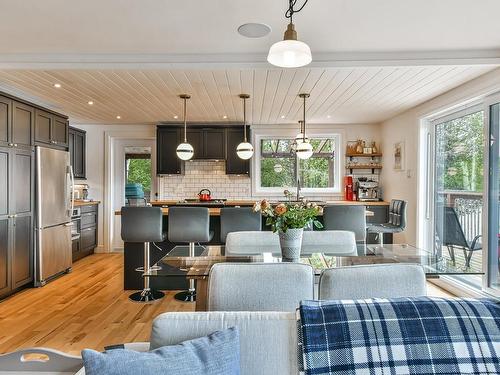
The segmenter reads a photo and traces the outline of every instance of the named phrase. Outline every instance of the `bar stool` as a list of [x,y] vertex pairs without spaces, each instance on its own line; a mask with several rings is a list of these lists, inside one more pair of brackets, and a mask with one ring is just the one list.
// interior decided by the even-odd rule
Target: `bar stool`
[[150,267],[150,242],[163,242],[165,237],[162,228],[162,221],[163,219],[161,207],[141,207],[127,206],[121,208],[121,237],[124,242],[137,243],[144,243],[144,266],[136,269],[136,271],[143,273],[143,290],[132,294],[128,297],[133,301],[138,302],[153,302],[164,297],[164,293],[150,288],[150,281],[147,275],[150,271],[161,268],[157,266]]
[[367,233],[373,233],[377,234],[378,238],[379,245],[383,247],[383,237],[384,233],[396,233],[403,232],[406,227],[406,212],[407,202],[403,200],[391,200],[389,208],[389,220],[387,223],[379,224],[371,224],[367,229]]
[[[168,214],[168,238],[170,242],[177,243],[189,243],[189,257],[195,257],[195,243],[208,243],[212,238],[214,233],[209,230],[209,209],[204,207],[170,207]],[[195,280],[191,278],[189,280],[189,290],[175,294],[175,299],[186,302],[194,302],[196,299]]]
[[251,207],[225,207],[220,210],[221,231],[220,234],[221,242],[225,243],[228,234],[232,232],[249,231],[260,231],[262,224],[262,216],[260,212],[254,212]]

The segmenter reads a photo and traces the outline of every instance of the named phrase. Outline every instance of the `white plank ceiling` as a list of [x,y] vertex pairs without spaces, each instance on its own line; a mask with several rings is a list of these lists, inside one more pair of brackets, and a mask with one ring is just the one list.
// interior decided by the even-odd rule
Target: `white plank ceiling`
[[[307,107],[307,118],[310,123],[379,123],[495,68],[494,66],[460,66],[377,67],[277,69],[162,70],[0,70],[0,89],[14,94],[18,94],[70,116],[71,123],[92,124],[126,123],[131,124],[156,123],[160,121],[177,122],[182,120],[182,102],[177,96],[183,92],[193,95],[188,105],[188,121],[229,123],[242,121],[242,104],[237,94],[249,92],[248,113],[249,122],[256,124],[277,124],[294,123],[301,118],[301,101],[297,94],[308,91],[311,95]],[[61,83],[61,88],[55,88],[53,83]]]

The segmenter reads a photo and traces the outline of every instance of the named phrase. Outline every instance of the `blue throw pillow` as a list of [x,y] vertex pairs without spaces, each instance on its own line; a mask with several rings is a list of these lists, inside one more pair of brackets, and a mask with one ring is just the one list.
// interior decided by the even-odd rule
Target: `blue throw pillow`
[[102,353],[88,349],[83,350],[82,354],[86,375],[143,375],[156,374],[195,375],[201,374],[212,375],[240,375],[239,334],[236,326],[222,331],[217,331],[207,336],[183,342],[177,345],[166,346],[147,352],[140,352],[124,349],[114,349]]

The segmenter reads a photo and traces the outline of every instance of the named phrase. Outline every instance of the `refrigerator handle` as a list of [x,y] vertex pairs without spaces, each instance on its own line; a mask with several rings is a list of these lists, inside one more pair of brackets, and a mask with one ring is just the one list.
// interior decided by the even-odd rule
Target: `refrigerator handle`
[[69,167],[71,183],[71,201],[70,218],[73,214],[74,208],[75,190],[75,182],[74,178],[73,167],[70,165]]

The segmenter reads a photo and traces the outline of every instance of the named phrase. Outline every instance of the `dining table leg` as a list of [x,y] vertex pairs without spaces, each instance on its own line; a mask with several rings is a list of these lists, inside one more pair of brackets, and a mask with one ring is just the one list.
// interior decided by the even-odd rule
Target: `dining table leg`
[[195,311],[207,311],[207,307],[208,287],[208,278],[198,278],[200,279],[196,279],[196,302]]

